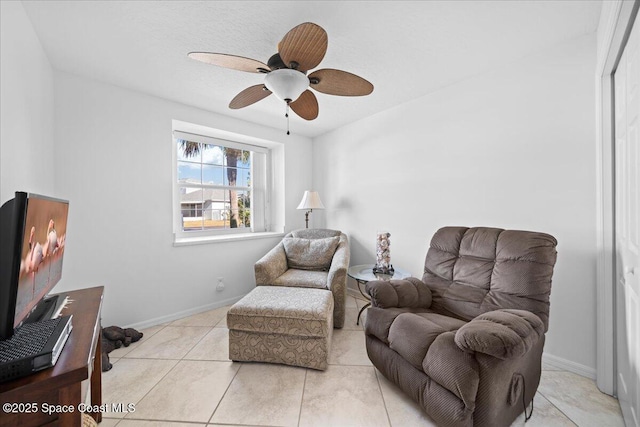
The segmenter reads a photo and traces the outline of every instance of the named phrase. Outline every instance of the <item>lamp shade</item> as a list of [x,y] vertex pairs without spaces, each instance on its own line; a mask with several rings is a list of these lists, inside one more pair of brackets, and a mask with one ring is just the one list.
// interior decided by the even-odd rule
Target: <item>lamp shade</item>
[[265,86],[281,100],[294,102],[309,86],[309,80],[307,76],[301,72],[292,69],[285,68],[272,71],[266,75],[264,80]]
[[309,191],[305,191],[302,199],[300,203],[296,209],[325,209],[325,208],[321,200],[317,191]]

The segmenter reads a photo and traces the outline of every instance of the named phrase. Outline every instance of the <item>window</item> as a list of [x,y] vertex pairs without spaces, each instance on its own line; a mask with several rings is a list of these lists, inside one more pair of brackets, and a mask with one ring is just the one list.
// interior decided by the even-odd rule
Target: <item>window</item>
[[175,157],[174,168],[175,173],[174,190],[174,230],[177,238],[207,236],[240,233],[252,233],[258,231],[266,231],[267,175],[268,148],[244,143],[174,130],[173,139]]

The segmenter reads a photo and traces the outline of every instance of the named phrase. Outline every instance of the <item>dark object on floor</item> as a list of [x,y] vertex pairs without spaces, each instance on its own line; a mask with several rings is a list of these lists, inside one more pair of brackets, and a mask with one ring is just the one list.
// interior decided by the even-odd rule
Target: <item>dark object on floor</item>
[[413,278],[385,281],[369,281],[366,286],[372,305],[367,314],[365,329],[368,356],[381,373],[422,406],[438,425],[483,427],[509,425],[531,404],[540,380],[542,354],[549,318],[549,296],[554,265],[556,261],[556,239],[548,234],[487,228],[445,227],[435,233],[426,257],[422,279]]
[[124,329],[116,326],[110,326],[102,329],[102,371],[105,372],[112,368],[112,364],[110,363],[108,353],[123,346],[128,347],[131,343],[139,341],[143,336],[144,334],[132,328],[128,328]]

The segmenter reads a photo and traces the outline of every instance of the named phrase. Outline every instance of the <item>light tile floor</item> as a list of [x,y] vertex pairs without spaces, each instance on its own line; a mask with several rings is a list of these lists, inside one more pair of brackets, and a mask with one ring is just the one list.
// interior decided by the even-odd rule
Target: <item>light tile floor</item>
[[[133,403],[135,411],[103,413],[102,427],[158,427],[233,426],[391,426],[396,427],[435,426],[434,422],[412,401],[372,366],[366,354],[363,329],[356,321],[358,311],[365,302],[349,295],[347,306],[347,323],[343,329],[334,331],[329,368],[325,371],[270,364],[232,362],[228,360],[228,331],[226,327],[226,307],[210,311],[144,330],[143,339],[127,348],[118,349],[110,354],[113,370],[103,373],[103,403]],[[592,380],[544,365],[541,381],[536,397],[534,413],[526,427],[575,426],[624,426],[617,400],[599,392]],[[512,426],[525,426],[523,413]]]

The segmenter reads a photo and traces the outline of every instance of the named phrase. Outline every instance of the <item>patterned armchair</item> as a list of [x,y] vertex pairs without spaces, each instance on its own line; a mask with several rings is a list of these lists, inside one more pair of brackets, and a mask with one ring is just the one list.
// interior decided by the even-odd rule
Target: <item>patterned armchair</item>
[[300,229],[287,234],[282,241],[255,264],[256,286],[281,286],[326,289],[332,292],[334,301],[333,323],[335,328],[343,328],[345,319],[346,284],[350,255],[348,240],[346,235],[337,230],[321,229]]

